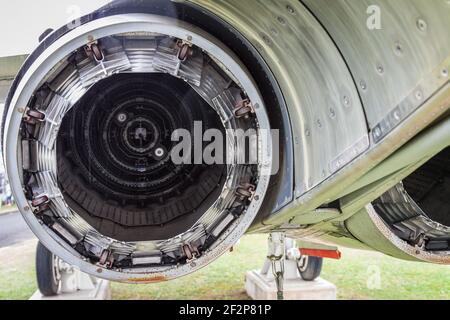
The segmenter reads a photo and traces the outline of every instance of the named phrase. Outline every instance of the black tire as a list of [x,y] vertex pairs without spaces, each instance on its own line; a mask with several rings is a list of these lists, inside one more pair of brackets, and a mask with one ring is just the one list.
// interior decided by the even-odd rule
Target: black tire
[[39,242],[37,247],[36,258],[36,269],[37,281],[38,287],[43,296],[54,296],[58,294],[59,284],[59,280],[56,275],[55,270],[55,258],[53,254],[45,247]]
[[303,265],[304,266],[298,265],[300,274],[303,280],[306,281],[313,281],[317,279],[320,275],[322,270],[323,262],[323,258],[318,257],[314,257],[308,256],[307,259],[306,265],[307,266]]

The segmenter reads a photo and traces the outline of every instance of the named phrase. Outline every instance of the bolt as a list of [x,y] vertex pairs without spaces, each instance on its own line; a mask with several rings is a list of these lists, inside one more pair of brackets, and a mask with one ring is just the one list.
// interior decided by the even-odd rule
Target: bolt
[[122,123],[126,121],[127,119],[127,115],[124,113],[120,113],[117,117],[118,121]]
[[155,155],[160,158],[164,156],[165,154],[165,152],[163,148],[157,148],[155,151]]

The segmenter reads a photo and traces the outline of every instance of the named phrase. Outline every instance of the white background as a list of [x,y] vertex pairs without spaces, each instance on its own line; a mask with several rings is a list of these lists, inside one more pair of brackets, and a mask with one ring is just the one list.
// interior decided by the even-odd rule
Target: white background
[[63,25],[68,23],[78,17],[91,12],[109,2],[109,0],[0,0],[0,57],[30,53],[37,46],[39,36],[48,28],[56,29]]

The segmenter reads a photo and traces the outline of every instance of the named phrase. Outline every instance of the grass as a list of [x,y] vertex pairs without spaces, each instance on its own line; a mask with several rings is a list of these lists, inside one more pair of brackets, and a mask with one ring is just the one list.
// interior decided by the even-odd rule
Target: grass
[[[376,253],[343,249],[343,259],[339,261],[326,260],[324,266],[322,277],[338,285],[338,299],[393,299],[398,300],[421,299],[450,299],[450,266],[440,266],[410,262],[405,262]],[[114,299],[186,299],[191,300],[214,299],[248,299],[243,288],[245,272],[252,269],[258,269],[262,266],[266,249],[266,236],[246,236],[232,253],[227,254],[211,265],[195,274],[166,283],[150,285],[140,285],[112,284]]]
[[22,244],[0,249],[0,259],[2,263],[0,266],[0,300],[28,300],[36,290],[37,286],[35,278],[35,265],[34,267],[36,242],[33,240],[22,243]]
[[340,299],[373,299],[414,300],[426,300],[430,299],[441,300],[446,300],[450,299],[450,266],[443,266],[413,262],[407,262],[386,256],[382,254],[362,251],[350,250],[343,250],[344,256],[341,261],[333,261],[329,260],[325,262],[324,270],[322,276],[336,284],[339,289],[338,295]]
[[[391,299],[400,300],[423,299],[450,299],[450,266],[440,266],[402,261],[376,253],[351,250],[344,249],[342,261],[326,260],[322,276],[338,286],[338,299]],[[206,268],[192,275],[166,283],[145,285],[112,284],[113,298],[121,300],[134,299],[184,299],[193,300],[216,299],[248,299],[244,289],[244,277],[247,270],[260,268],[263,262],[266,249],[266,236],[251,236],[245,237],[232,253],[227,254]],[[0,249],[0,259],[4,262],[7,256],[7,263],[0,266],[0,299],[28,299],[36,289],[34,270],[34,244],[26,246]]]

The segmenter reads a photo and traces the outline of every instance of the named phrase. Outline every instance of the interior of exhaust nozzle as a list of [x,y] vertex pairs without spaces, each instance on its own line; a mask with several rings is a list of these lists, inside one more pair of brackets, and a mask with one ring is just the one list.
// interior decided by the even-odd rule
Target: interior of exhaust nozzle
[[[113,76],[98,82],[81,98],[64,118],[57,142],[58,180],[67,204],[100,233],[121,241],[147,241],[173,238],[193,226],[214,203],[221,194],[227,173],[225,164],[194,164],[194,153],[188,164],[173,164],[170,151],[180,142],[172,140],[173,131],[183,129],[194,137],[195,123],[201,123],[202,135],[207,129],[219,130],[225,138],[225,130],[217,113],[184,80],[165,74],[126,73]],[[194,150],[194,138],[190,143],[190,149]],[[202,149],[210,142],[204,142]]]
[[[200,268],[226,252],[244,233],[256,217],[268,187],[272,145],[259,137],[260,129],[270,129],[263,101],[244,67],[216,45],[210,45],[214,52],[209,52],[177,37],[151,32],[140,31],[110,35],[88,43],[69,53],[51,67],[31,96],[20,127],[19,142],[23,156],[18,161],[23,169],[21,188],[34,215],[25,217],[42,242],[65,261],[80,266],[84,272],[94,274],[104,269],[111,273],[102,273],[106,278],[133,282],[132,278],[153,275],[167,279],[178,277]],[[220,133],[225,148],[222,160],[227,163],[209,164],[202,162],[174,163],[170,151],[178,141],[173,141],[172,132],[181,129],[194,136],[189,150],[197,150],[195,135],[213,129]],[[257,149],[251,151],[258,155],[256,163],[241,163],[239,155],[248,155],[254,144],[240,143],[233,134],[253,130]],[[210,143],[201,138],[200,150]],[[245,114],[236,114],[243,109],[248,109]],[[201,126],[200,133],[196,131],[198,122]],[[220,57],[228,61],[226,68]]]

